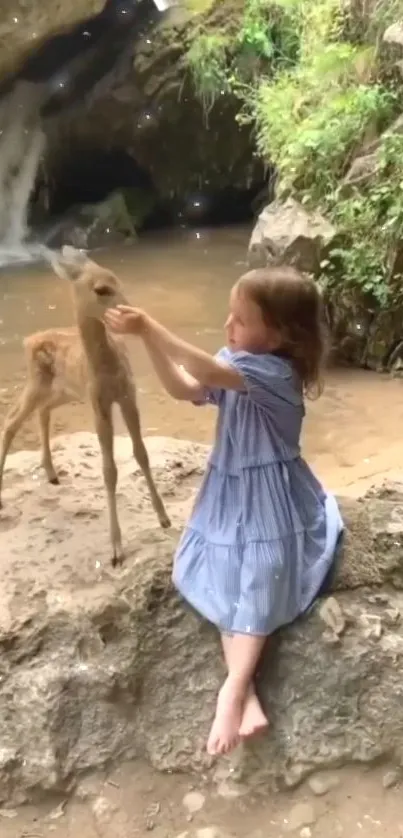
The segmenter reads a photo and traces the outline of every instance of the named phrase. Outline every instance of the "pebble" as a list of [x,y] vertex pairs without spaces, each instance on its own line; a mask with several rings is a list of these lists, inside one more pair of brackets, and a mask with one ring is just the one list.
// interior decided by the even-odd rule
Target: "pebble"
[[304,827],[309,826],[315,823],[316,818],[313,806],[309,803],[298,803],[291,809],[288,817],[285,821],[287,831],[295,831]]
[[209,826],[211,827],[206,827],[196,830],[196,838],[228,838],[228,834],[224,832],[216,826]]
[[383,777],[382,783],[384,789],[389,789],[394,787],[398,785],[401,778],[400,773],[396,770],[391,770],[386,773]]
[[117,807],[106,798],[101,796],[96,799],[92,805],[92,811],[95,818],[99,823],[104,823],[110,821],[113,815],[116,811]]
[[340,779],[337,774],[328,772],[322,772],[311,776],[308,781],[309,788],[315,796],[321,796],[325,795],[340,784]]
[[182,801],[183,805],[189,814],[193,814],[201,810],[205,803],[205,796],[201,793],[196,791],[192,791],[187,793],[184,797]]
[[305,827],[301,830],[300,834],[300,838],[311,838],[312,834],[310,827]]
[[336,637],[340,637],[346,629],[346,621],[342,610],[336,598],[331,596],[326,599],[319,608],[319,615],[329,629]]

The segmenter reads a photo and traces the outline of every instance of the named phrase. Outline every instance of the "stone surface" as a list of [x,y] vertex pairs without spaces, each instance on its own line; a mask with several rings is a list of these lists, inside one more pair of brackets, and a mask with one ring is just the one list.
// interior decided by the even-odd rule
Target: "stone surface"
[[[116,439],[116,456],[119,469],[118,505],[127,557],[122,570],[111,570],[104,491],[98,445],[92,434],[79,434],[54,441],[54,460],[61,473],[61,486],[48,486],[38,468],[38,452],[20,452],[9,457],[4,482],[4,508],[0,513],[2,587],[0,595],[0,802],[33,797],[50,790],[69,792],[80,774],[129,758],[146,758],[156,769],[205,771],[211,765],[204,746],[223,672],[217,635],[180,602],[171,585],[172,556],[178,536],[188,514],[205,465],[206,446],[159,438],[147,439],[152,467],[174,525],[167,533],[158,528],[143,481],[133,463],[128,439]],[[295,785],[312,773],[346,763],[388,759],[403,763],[403,690],[401,675],[403,639],[403,488],[398,483],[369,494],[362,501],[342,500],[342,508],[348,531],[332,582],[333,594],[347,622],[336,646],[325,642],[320,602],[309,615],[278,635],[259,675],[259,690],[272,722],[269,735],[240,750],[231,776],[248,784]],[[366,632],[370,621],[382,627],[381,636]]]
[[286,831],[293,832],[302,828],[300,827],[308,827],[316,822],[316,818],[314,808],[311,803],[305,803],[301,802],[293,806],[287,818],[286,825]]
[[319,274],[321,260],[325,258],[327,251],[335,236],[336,232],[333,226],[318,213],[308,213],[304,207],[291,197],[284,201],[275,201],[263,209],[259,216],[252,233],[249,245],[249,259],[251,266],[263,266],[273,261],[282,260],[293,264],[301,270],[314,274]]
[[123,193],[118,191],[108,196],[105,201],[92,205],[84,205],[74,211],[62,222],[58,224],[46,239],[46,246],[53,248],[61,248],[65,243],[80,249],[94,249],[99,247],[133,241],[136,237],[135,220],[135,215],[130,215]]
[[310,789],[314,795],[319,796],[325,795],[340,784],[340,779],[338,775],[332,772],[322,772],[313,775],[309,778],[308,783]]
[[[112,149],[125,150],[149,176],[161,200],[167,200],[174,194],[188,200],[204,188],[247,187],[257,178],[260,189],[263,184],[263,164],[254,157],[250,128],[239,126],[235,119],[239,105],[232,97],[223,96],[207,116],[192,84],[186,57],[195,29],[200,26],[220,31],[236,26],[241,16],[241,6],[237,0],[185,0],[162,16],[155,13],[155,26],[142,18],[134,28],[119,21],[109,39],[109,51],[105,57],[105,36],[93,48],[99,51],[96,74],[91,52],[82,50],[78,34],[73,37],[74,45],[66,54],[78,56],[53,69],[55,80],[41,84],[43,96],[56,98],[64,109],[58,112],[56,121],[49,112],[44,125],[47,141],[43,167],[43,175],[52,200],[52,187],[65,167],[79,158],[82,151],[108,152]],[[101,0],[73,0],[72,4],[59,3],[56,10],[51,0],[21,0],[0,9],[0,76],[8,68],[18,75],[27,57],[32,59],[56,31],[68,32],[72,24],[97,12],[105,5]],[[118,7],[114,18],[112,2],[109,10],[114,21],[120,17]],[[58,85],[58,72],[62,72],[62,94]],[[110,68],[108,62],[115,53],[117,61]],[[55,66],[55,48],[48,64]],[[69,100],[69,90],[77,90],[73,100]],[[106,36],[111,23],[103,23]]]
[[392,770],[385,773],[383,777],[383,781],[382,783],[384,788],[387,789],[393,788],[399,784],[401,780],[401,772],[396,770]]
[[183,806],[190,814],[194,814],[202,809],[205,803],[205,796],[201,793],[196,791],[192,791],[187,793],[183,799]]

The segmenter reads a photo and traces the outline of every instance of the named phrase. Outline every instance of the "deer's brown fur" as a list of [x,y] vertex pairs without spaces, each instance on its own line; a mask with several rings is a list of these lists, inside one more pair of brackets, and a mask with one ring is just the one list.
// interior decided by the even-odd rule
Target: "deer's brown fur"
[[119,304],[127,304],[121,284],[112,272],[98,265],[81,252],[69,247],[64,247],[60,256],[51,258],[53,267],[58,276],[72,281],[73,297],[77,326],[69,329],[53,329],[29,335],[24,341],[27,363],[27,381],[24,389],[6,417],[0,449],[0,508],[3,471],[7,455],[15,435],[29,416],[36,411],[38,415],[41,438],[42,464],[50,483],[59,483],[52,459],[50,444],[50,419],[52,410],[67,403],[88,398],[92,405],[96,430],[101,448],[104,478],[108,504],[113,565],[119,563],[123,558],[120,527],[118,520],[116,501],[117,471],[113,451],[112,405],[118,403],[133,444],[133,452],[147,482],[153,506],[162,527],[169,527],[170,523],[161,498],[155,486],[141,433],[134,380],[124,341],[106,330],[103,319],[106,310]]

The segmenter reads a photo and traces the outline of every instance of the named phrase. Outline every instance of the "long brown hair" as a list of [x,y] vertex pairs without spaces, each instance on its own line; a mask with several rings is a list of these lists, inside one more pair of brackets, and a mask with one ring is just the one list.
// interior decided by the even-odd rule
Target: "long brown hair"
[[289,357],[301,379],[305,392],[312,398],[319,396],[323,387],[322,374],[327,345],[324,316],[320,292],[314,280],[300,273],[293,267],[285,265],[252,270],[242,276],[238,282],[238,288],[246,293],[261,309],[263,320],[268,326],[277,329],[280,335],[281,343],[279,350]]

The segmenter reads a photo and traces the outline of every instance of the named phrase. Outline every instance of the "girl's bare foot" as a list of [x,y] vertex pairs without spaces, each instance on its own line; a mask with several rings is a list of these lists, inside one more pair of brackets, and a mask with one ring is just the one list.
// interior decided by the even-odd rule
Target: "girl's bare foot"
[[227,754],[239,744],[240,738],[239,731],[241,723],[244,701],[244,696],[240,692],[237,684],[227,678],[219,693],[218,697],[215,717],[208,740],[207,747],[207,751],[211,755]]
[[245,705],[239,730],[239,736],[243,739],[253,736],[267,729],[269,722],[262,708],[256,693],[251,689],[248,694]]

